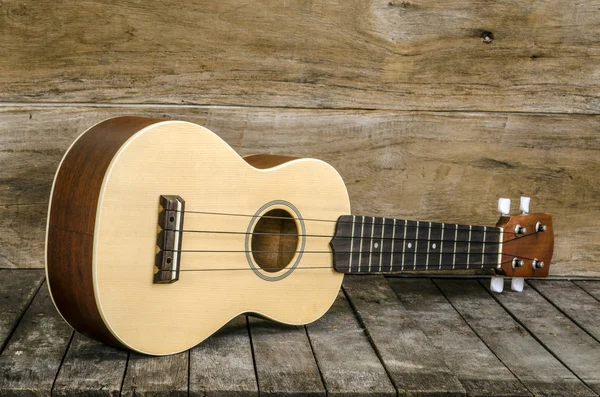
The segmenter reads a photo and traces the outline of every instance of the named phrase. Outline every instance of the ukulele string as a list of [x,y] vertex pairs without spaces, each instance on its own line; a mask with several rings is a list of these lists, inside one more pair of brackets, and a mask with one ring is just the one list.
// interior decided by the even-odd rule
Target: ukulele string
[[[364,223],[369,218],[374,219],[378,217],[366,216],[355,216],[355,218],[363,218],[363,221],[349,221],[333,220],[310,218],[296,217],[265,215],[256,215],[233,213],[184,210],[185,211],[169,210],[169,211],[174,212],[209,215],[256,218],[291,220],[334,223],[355,224],[360,224],[373,225],[373,223]],[[442,225],[458,225],[458,224],[451,223],[431,222],[427,221],[417,221],[420,223],[438,223],[440,227],[435,227],[431,225],[424,229],[421,225],[410,225],[406,224],[402,225],[399,224],[394,226],[403,226],[406,228],[420,228],[421,230],[436,229],[442,230]],[[509,231],[489,230],[498,233],[514,233]],[[374,226],[384,226],[383,222],[382,224],[377,224]],[[383,219],[393,220],[393,218],[378,218]],[[483,227],[485,226],[473,225],[477,227]],[[468,227],[468,225],[462,225],[460,226]],[[418,222],[416,221],[406,221],[409,222]],[[462,229],[463,232],[468,230]]]
[[[496,268],[498,264],[490,265],[492,264],[484,264],[482,268],[480,264],[472,264],[475,266],[469,269],[466,268],[456,269],[455,266],[461,266],[472,265],[463,263],[451,265],[452,264],[432,265],[426,268],[422,265],[415,266],[411,265],[407,265],[403,271],[404,272],[430,270],[434,271],[437,270],[479,270]],[[209,272],[220,271],[242,271],[255,270],[249,267],[234,267],[230,268],[217,268],[195,269],[179,269],[180,272],[201,272],[205,271]],[[294,271],[301,270],[310,270],[331,269],[335,268],[332,266],[308,266],[304,267],[300,267],[294,268]],[[373,271],[367,273],[398,273],[403,272],[400,270],[391,270],[387,271]],[[273,268],[275,267],[267,268],[263,267],[262,269],[270,269],[291,270],[286,268]],[[507,261],[500,262],[501,265],[511,263],[512,259]],[[158,272],[171,272],[174,270],[158,270]],[[355,272],[350,271],[349,273],[364,273],[359,271]]]
[[[222,231],[212,230],[200,230],[178,229],[165,229],[169,231],[188,233],[222,234],[235,235],[260,235],[269,236],[292,237],[305,237],[326,238],[331,239],[335,238],[362,239],[382,240],[405,241],[421,241],[444,242],[455,242],[459,243],[466,242],[485,244],[502,244],[497,241],[474,241],[470,240],[438,239],[415,238],[393,237],[350,236],[335,235],[337,236],[317,234],[305,234],[283,233],[261,232]],[[507,242],[525,237],[531,235],[535,235],[538,233],[531,233],[518,236],[511,240],[504,241]],[[485,233],[496,233],[500,234],[500,232],[495,230],[487,231]],[[504,232],[506,233],[510,233],[514,234],[514,232]],[[457,229],[449,229],[451,231]],[[465,232],[468,230],[464,230],[461,232]]]

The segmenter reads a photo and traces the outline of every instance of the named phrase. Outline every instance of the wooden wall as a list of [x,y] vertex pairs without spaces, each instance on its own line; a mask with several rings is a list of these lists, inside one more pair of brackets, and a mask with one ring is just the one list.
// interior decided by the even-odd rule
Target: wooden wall
[[[354,213],[467,223],[495,224],[497,197],[532,196],[532,210],[554,213],[556,236],[554,275],[600,276],[600,27],[600,1],[573,2],[553,0],[492,2],[479,0],[441,2],[434,0],[270,0],[243,2],[228,0],[65,1],[5,0],[0,6],[0,267],[43,267],[43,243],[46,208],[53,175],[64,151],[80,131],[105,118],[125,114],[182,119],[197,122],[215,131],[243,155],[264,152],[321,158],[336,166],[349,186]],[[485,31],[493,35],[492,42],[484,42]]]

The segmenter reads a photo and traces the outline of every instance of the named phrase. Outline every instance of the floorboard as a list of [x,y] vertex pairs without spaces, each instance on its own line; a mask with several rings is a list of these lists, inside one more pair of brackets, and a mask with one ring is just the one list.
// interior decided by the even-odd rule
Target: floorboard
[[[589,387],[597,393],[600,393],[600,343],[580,328],[570,319],[549,302],[533,288],[525,288],[522,292],[518,293],[510,291],[500,294],[494,294],[494,296],[506,310],[514,316],[518,321],[524,327],[564,365],[568,367],[571,371]],[[571,284],[570,286],[573,291],[579,290],[577,286]],[[581,357],[587,357],[583,361]]]
[[249,318],[252,342],[259,388],[261,396],[316,396],[325,397],[326,393],[324,385],[306,333],[305,326],[288,326],[257,318]]
[[464,396],[466,392],[456,377],[448,368],[427,336],[403,306],[383,276],[358,276],[346,278],[343,287],[360,320],[365,327],[396,387],[400,394],[427,396]]
[[225,397],[229,396],[244,397],[258,396],[258,389],[246,316],[241,315],[233,319],[214,335],[190,350],[190,372],[189,393],[190,397]]
[[530,280],[523,294],[510,291],[493,295],[476,279],[420,278],[369,276],[348,276],[332,308],[324,317],[305,327],[276,324],[268,320],[242,316],[235,318],[216,334],[189,351],[166,357],[151,357],[110,347],[73,333],[54,308],[41,271],[1,269],[0,274],[0,333],[7,341],[4,351],[0,353],[0,397],[65,396],[93,397],[142,396],[242,397],[251,396],[391,397],[396,395],[489,397],[493,396],[596,397],[600,394],[600,344],[597,338],[599,301],[593,296],[600,290],[598,281]]
[[[494,353],[529,390],[536,396],[567,396],[571,395],[586,396],[597,396],[567,368],[549,352],[499,304],[477,280],[461,280],[439,279],[434,282],[469,325]],[[536,308],[531,306],[533,312]]]
[[334,304],[322,318],[311,324],[307,325],[308,335],[326,387],[328,396],[358,397],[366,394],[379,397],[391,397],[396,396],[396,391],[363,329],[354,314],[344,294],[340,292]]
[[469,396],[531,396],[531,394],[475,333],[441,293],[431,280],[423,278],[388,278],[388,281],[404,306],[428,336],[432,344],[438,349],[449,368],[458,378]]

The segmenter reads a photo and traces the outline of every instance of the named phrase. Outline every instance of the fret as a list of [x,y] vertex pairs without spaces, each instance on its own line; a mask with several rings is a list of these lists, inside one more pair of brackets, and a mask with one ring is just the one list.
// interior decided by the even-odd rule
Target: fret
[[456,263],[457,243],[458,231],[458,226],[456,223],[455,228],[454,242],[453,257],[452,268],[454,271]]
[[401,269],[402,270],[404,270],[405,254],[405,246],[406,238],[407,226],[407,222],[408,221],[404,220],[404,226],[403,228],[401,245],[403,248],[401,251],[402,260]]
[[484,225],[483,230],[483,241],[482,246],[481,265],[481,269],[485,268],[484,267],[485,261],[485,251],[486,235],[487,229]]
[[[441,254],[442,258],[441,261],[442,267],[447,269],[453,267],[455,262],[454,255],[455,250],[454,246],[456,230],[456,225],[449,224],[444,224],[443,228],[444,238],[442,242]],[[446,228],[450,230],[445,231]]]
[[470,257],[471,244],[472,226],[469,226],[469,231],[467,240],[468,240],[466,265],[466,268],[469,269],[469,265],[470,265],[469,261]]
[[404,228],[404,238],[402,242],[403,251],[401,272],[406,268],[410,268],[414,266],[415,260],[414,256],[414,252],[416,248],[417,228],[418,222],[414,221],[406,221]]
[[361,240],[360,249],[359,272],[369,272],[369,265],[371,256],[372,242],[372,226],[374,218],[370,217],[363,217],[363,224],[361,228],[362,237]]
[[442,270],[442,263],[443,251],[444,235],[444,231],[445,225],[443,222],[441,225],[440,250],[439,251],[439,262],[438,269]]
[[380,246],[379,257],[378,272],[382,272],[382,267],[384,242],[385,222],[385,218],[383,218],[381,224],[381,237]]
[[382,265],[381,272],[387,272],[391,271],[394,248],[395,229],[396,221],[395,219],[390,219],[384,218],[384,227],[382,232],[383,240],[381,252],[382,252],[381,258]]
[[364,232],[365,218],[363,215],[361,218],[361,224],[360,231],[361,229],[359,240],[358,262],[358,265],[357,272],[360,272],[361,262],[362,262],[363,240]]
[[352,215],[352,229],[350,237],[350,241],[349,260],[349,271],[352,272],[352,264],[353,252],[355,236],[355,230],[356,220],[355,222],[356,217]]
[[370,235],[369,250],[369,256],[368,263],[367,272],[371,272],[371,267],[373,250],[374,248],[373,237],[374,231],[375,219],[376,218],[372,217],[372,222]]

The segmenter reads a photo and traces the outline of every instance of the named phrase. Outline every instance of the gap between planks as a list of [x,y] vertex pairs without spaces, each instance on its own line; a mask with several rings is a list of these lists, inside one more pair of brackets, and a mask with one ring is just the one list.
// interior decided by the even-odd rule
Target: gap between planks
[[196,104],[173,104],[145,103],[117,103],[71,102],[0,102],[0,108],[14,108],[18,107],[29,108],[46,108],[59,107],[63,108],[76,107],[105,108],[138,108],[145,109],[149,108],[166,109],[247,109],[268,109],[326,111],[349,111],[372,112],[405,113],[439,114],[448,113],[480,114],[517,115],[541,115],[564,116],[582,116],[587,117],[600,115],[600,113],[566,112],[530,111],[506,111],[446,109],[432,110],[416,108],[406,109],[391,109],[372,107],[308,107],[298,106],[238,105],[218,105]]

